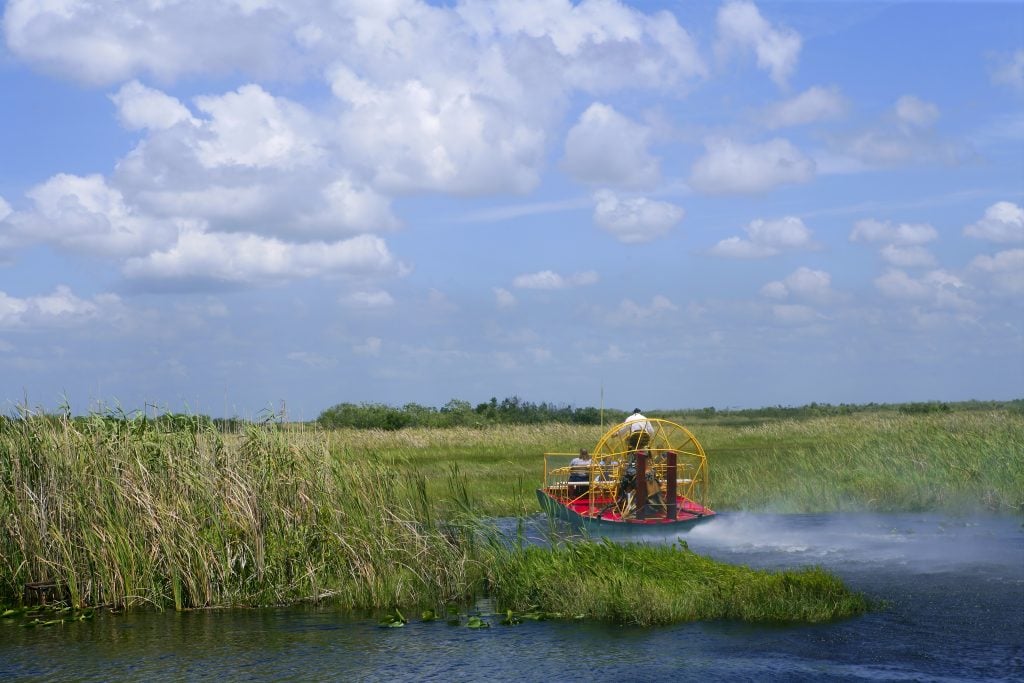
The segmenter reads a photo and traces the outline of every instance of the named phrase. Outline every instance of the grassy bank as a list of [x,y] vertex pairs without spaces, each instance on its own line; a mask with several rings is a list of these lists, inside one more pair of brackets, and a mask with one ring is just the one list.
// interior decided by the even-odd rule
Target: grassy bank
[[[550,433],[505,433],[510,442],[496,439],[494,434],[446,434],[451,443],[415,443],[423,435],[405,434],[406,443],[388,452],[377,435],[287,434],[270,425],[249,427],[244,435],[227,439],[203,427],[167,430],[141,419],[118,421],[29,417],[6,422],[0,432],[0,603],[17,604],[27,583],[51,581],[72,605],[188,607],[277,604],[328,599],[353,610],[466,603],[486,592],[501,609],[527,609],[639,624],[703,618],[822,620],[863,611],[863,602],[822,572],[769,573],[719,565],[680,548],[624,548],[608,544],[576,544],[554,549],[528,548],[502,541],[481,527],[475,516],[480,485],[468,474],[488,454],[523,447],[524,439],[546,440]],[[585,590],[566,591],[569,579],[585,565],[589,572]],[[658,603],[655,609],[625,609],[634,594]],[[493,439],[487,452],[477,454],[472,437]],[[565,445],[583,435],[561,431]],[[433,453],[436,460],[427,468],[419,458]],[[521,478],[520,488],[531,489],[534,481]]]
[[[1024,412],[995,409],[928,413],[902,413],[890,410],[798,419],[765,417],[737,422],[731,415],[678,421],[691,430],[709,454],[712,506],[720,510],[771,510],[787,512],[942,510],[955,513],[981,511],[1004,513],[1024,513]],[[598,426],[510,426],[479,428],[328,431],[329,448],[343,458],[387,461],[408,475],[423,475],[432,494],[444,491],[447,469],[456,462],[467,475],[481,510],[490,515],[513,515],[537,511],[533,490],[540,484],[543,452],[570,452],[595,445],[603,432]]]

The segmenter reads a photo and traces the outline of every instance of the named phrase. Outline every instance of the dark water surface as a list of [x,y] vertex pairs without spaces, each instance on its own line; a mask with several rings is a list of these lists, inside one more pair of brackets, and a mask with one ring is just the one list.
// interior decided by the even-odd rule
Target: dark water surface
[[107,680],[168,681],[197,680],[228,681],[312,680],[333,681],[557,681],[568,680],[623,681],[709,680],[714,681],[808,680],[883,681],[1024,681],[1024,527],[1020,518],[957,518],[919,514],[871,515],[777,515],[725,514],[683,535],[694,551],[725,561],[775,569],[819,564],[839,574],[853,588],[887,605],[865,616],[826,625],[755,625],[721,622],[641,629],[586,623],[532,622],[480,630],[414,621],[400,629],[380,629],[373,619],[354,619],[331,609],[304,608],[97,615],[94,621],[47,628],[25,628],[9,620],[0,621],[0,681]]

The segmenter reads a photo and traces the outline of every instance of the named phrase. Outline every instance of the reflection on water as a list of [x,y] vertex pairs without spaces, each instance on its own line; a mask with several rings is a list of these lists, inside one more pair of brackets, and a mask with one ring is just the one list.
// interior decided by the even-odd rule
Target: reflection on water
[[[327,608],[302,608],[98,615],[94,621],[30,630],[10,621],[0,622],[0,680],[218,680],[491,680],[546,681],[576,678],[635,681],[699,678],[709,680],[933,680],[937,681],[1024,680],[1024,529],[1019,518],[953,518],[934,515],[763,515],[726,513],[682,536],[694,551],[726,561],[770,568],[822,565],[840,574],[851,587],[887,604],[881,610],[853,619],[826,625],[755,625],[721,622],[643,629],[587,623],[530,622],[481,630],[414,621],[402,629],[380,629],[373,618],[355,618]],[[525,530],[527,537],[543,537],[544,521],[536,517]],[[647,537],[649,542],[668,542],[676,537]]]

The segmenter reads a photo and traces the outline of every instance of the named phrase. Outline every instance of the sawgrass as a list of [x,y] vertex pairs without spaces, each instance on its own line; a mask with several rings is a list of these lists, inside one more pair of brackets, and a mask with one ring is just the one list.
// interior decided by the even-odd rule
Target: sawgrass
[[[288,433],[272,425],[250,425],[243,435],[226,439],[201,423],[171,428],[138,418],[77,420],[30,415],[0,423],[0,604],[19,604],[25,584],[48,581],[70,606],[187,608],[264,605],[327,600],[355,611],[468,603],[486,594],[502,609],[525,609],[634,624],[709,618],[819,620],[859,613],[864,604],[821,571],[774,574],[725,566],[681,549],[577,543],[549,548],[530,547],[504,537],[480,520],[478,480],[466,474],[493,454],[518,448],[525,468],[529,444],[554,434],[546,429],[494,440],[495,433],[429,435],[431,444],[415,441],[426,436],[406,433],[387,449],[380,435],[361,433],[369,441],[346,441],[318,432]],[[567,583],[584,567],[594,574],[586,591],[566,591]],[[493,439],[480,461],[461,457],[480,446],[474,439]],[[431,482],[417,472],[423,453],[432,455]],[[655,606],[629,607],[634,595]]]
[[[1024,512],[1024,412],[994,409],[917,414],[883,411],[798,419],[763,419],[738,423],[727,416],[682,421],[707,451],[710,473],[711,507],[720,510],[769,510],[783,512],[875,511]],[[474,429],[338,430],[327,433],[331,450],[349,457],[389,462],[404,473],[422,475],[431,494],[444,491],[447,468],[457,463],[470,480],[482,514],[512,516],[537,511],[534,489],[542,482],[542,452],[570,452],[595,446],[603,432],[602,427],[555,425],[526,426],[508,425]]]

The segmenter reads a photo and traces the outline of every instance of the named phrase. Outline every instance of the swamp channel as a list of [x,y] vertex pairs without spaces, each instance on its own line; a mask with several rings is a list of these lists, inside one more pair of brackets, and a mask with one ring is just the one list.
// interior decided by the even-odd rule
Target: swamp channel
[[[1024,525],[1019,517],[955,517],[929,513],[787,515],[726,513],[678,537],[643,539],[656,544],[684,539],[693,551],[727,562],[774,570],[819,565],[839,575],[851,589],[865,594],[875,606],[865,615],[825,624],[753,624],[733,622],[700,622],[648,628],[615,626],[585,621],[545,620],[503,626],[484,601],[478,605],[480,628],[468,628],[465,616],[457,627],[441,620],[423,621],[411,614],[404,628],[382,628],[374,618],[360,618],[325,607],[303,607],[162,612],[139,610],[123,614],[97,613],[93,619],[48,627],[27,628],[13,620],[0,621],[0,681],[282,681],[429,681],[514,680],[518,682],[576,680],[615,681],[748,681],[783,680],[1024,681]],[[527,532],[542,538],[547,519],[531,517]]]

